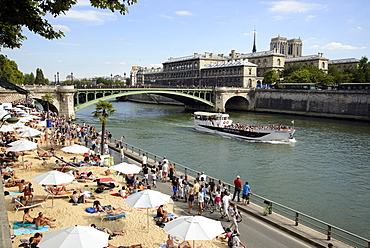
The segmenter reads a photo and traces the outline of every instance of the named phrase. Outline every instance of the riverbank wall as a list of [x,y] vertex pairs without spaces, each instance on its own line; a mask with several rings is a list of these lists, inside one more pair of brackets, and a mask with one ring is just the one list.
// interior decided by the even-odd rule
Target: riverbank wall
[[370,121],[370,92],[364,92],[360,91],[352,92],[344,91],[322,90],[281,90],[277,89],[271,90],[264,90],[256,90],[253,97],[251,99],[251,110],[259,112],[267,112],[302,115],[318,117],[352,119]]
[[[244,104],[231,105],[226,102],[226,109],[231,110],[275,113],[284,114],[299,115],[315,117],[336,118],[366,121],[370,121],[370,92],[366,91],[346,91],[324,90],[298,90],[276,89],[256,89],[249,93],[250,98]],[[139,94],[117,99],[118,100],[133,101],[143,103],[158,104],[175,105],[184,106],[184,104],[170,98],[158,95],[150,94]]]

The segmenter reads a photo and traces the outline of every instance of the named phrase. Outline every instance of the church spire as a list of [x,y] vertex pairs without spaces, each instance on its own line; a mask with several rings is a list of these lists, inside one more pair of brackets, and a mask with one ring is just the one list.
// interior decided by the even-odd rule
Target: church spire
[[254,39],[253,44],[252,53],[256,53],[257,52],[256,45],[256,31],[254,28]]

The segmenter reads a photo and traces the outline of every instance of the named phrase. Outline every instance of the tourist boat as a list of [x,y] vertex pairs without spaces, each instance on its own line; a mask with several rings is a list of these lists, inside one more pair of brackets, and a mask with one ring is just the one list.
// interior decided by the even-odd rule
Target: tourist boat
[[199,111],[194,113],[194,128],[198,131],[216,134],[223,136],[235,138],[245,140],[251,141],[270,142],[274,142],[278,141],[283,142],[295,142],[295,139],[293,137],[295,130],[294,128],[280,125],[260,126],[243,125],[238,123],[233,123],[228,114],[223,113],[201,112]]

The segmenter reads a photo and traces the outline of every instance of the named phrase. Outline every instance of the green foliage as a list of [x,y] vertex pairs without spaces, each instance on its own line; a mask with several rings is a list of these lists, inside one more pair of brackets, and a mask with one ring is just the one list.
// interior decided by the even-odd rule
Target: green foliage
[[285,82],[288,83],[310,83],[312,82],[311,75],[310,71],[306,69],[307,70],[301,70],[292,72],[291,75],[286,78],[285,77]]
[[24,76],[22,72],[18,70],[18,66],[15,61],[9,60],[6,56],[2,55],[0,55],[0,78],[2,78],[14,84],[22,84],[24,80]]
[[280,80],[279,72],[275,70],[269,70],[264,73],[264,76],[263,83],[268,84],[278,83]]
[[106,123],[109,116],[113,115],[116,111],[113,107],[112,103],[111,102],[99,100],[95,105],[96,106],[95,109],[92,113],[95,118],[99,118],[102,124],[102,133],[101,146],[101,150],[102,154],[104,152],[103,147],[104,149],[104,145],[105,139],[104,141],[105,129]]
[[35,84],[35,77],[33,73],[32,72],[29,74],[25,74],[24,77],[24,84],[27,85],[31,85]]
[[[49,21],[44,17],[48,14],[52,15],[55,18],[65,13],[77,4],[78,0],[0,0],[0,49],[3,47],[12,49],[21,47],[22,43],[27,37],[23,35],[22,27],[25,27],[32,32],[50,40],[62,38],[64,35],[62,31],[55,31]],[[91,6],[102,9],[108,9],[112,11],[119,11],[120,14],[125,15],[128,11],[128,6],[138,2],[135,0],[90,0]]]
[[35,84],[39,84],[43,85],[45,84],[45,80],[42,69],[38,68],[37,67],[36,72]]

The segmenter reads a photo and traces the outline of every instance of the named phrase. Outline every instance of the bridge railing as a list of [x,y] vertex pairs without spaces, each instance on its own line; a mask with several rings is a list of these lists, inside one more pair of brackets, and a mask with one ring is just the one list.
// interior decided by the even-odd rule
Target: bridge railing
[[[296,210],[253,193],[251,196],[251,201],[264,209],[264,215],[270,215],[267,207],[271,207],[271,213],[277,213],[285,217],[290,220],[297,226],[300,224],[311,228],[322,234],[328,241],[334,238],[354,247],[359,247],[370,248],[370,240],[350,232],[326,222],[320,220]],[[144,154],[156,164],[162,161],[163,157],[126,143],[122,143],[125,150],[137,155],[139,157]],[[201,172],[198,171],[178,163],[169,160],[175,167],[177,171],[181,171],[189,178],[196,178],[200,176]],[[234,191],[234,186],[228,183],[225,183],[231,193]],[[208,175],[207,176],[208,178],[212,178],[216,182],[221,180]],[[117,145],[118,141],[119,140],[113,139]]]

